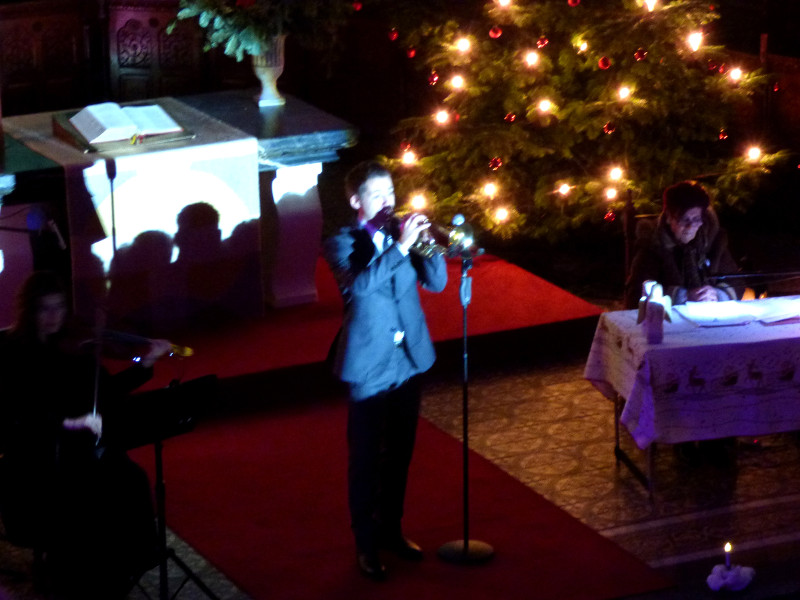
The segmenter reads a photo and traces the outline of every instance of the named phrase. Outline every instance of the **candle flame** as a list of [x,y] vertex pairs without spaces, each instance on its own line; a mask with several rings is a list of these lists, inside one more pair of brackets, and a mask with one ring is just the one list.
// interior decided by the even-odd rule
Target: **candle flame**
[[729,554],[732,550],[732,544],[729,542],[727,542],[724,547],[724,551]]

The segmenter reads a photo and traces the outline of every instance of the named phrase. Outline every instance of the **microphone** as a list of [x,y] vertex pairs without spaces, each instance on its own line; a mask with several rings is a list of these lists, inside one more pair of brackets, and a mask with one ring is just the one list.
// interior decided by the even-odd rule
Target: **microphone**
[[116,164],[114,158],[105,158],[105,164],[107,176],[110,181],[114,180],[116,176]]
[[484,250],[475,245],[474,230],[466,221],[464,216],[458,212],[453,218],[451,222],[454,227],[450,232],[449,237],[448,256],[453,257],[459,256],[466,257],[473,257],[483,254]]

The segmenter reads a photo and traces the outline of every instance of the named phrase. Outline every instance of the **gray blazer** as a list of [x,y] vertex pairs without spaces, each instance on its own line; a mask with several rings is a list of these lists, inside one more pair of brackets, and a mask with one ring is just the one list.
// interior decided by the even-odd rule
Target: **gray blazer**
[[446,286],[447,274],[445,259],[440,255],[426,260],[413,254],[405,256],[394,244],[379,254],[367,230],[359,227],[342,229],[338,234],[327,239],[324,244],[325,255],[339,286],[345,305],[342,329],[333,349],[333,371],[341,380],[360,386],[374,379],[385,379],[387,374],[398,370],[395,337],[397,332],[404,332],[402,347],[416,374],[424,372],[434,364],[435,354],[419,298],[418,283],[430,291],[439,292]]

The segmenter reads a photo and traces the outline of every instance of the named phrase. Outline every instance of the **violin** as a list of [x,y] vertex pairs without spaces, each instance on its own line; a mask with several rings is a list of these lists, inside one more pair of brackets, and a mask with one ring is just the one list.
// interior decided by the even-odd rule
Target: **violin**
[[[153,339],[130,333],[111,330],[103,330],[101,338],[101,342],[107,342],[125,344],[146,346],[150,344]],[[170,351],[169,356],[184,358],[193,356],[194,350],[190,347],[177,345],[170,342]]]
[[[78,353],[91,352],[111,359],[140,361],[142,355],[148,351],[154,339],[132,333],[106,329],[91,329],[73,326],[64,329],[61,343],[62,349],[69,353]],[[181,358],[191,357],[195,351],[190,347],[169,343],[169,352],[166,356]]]

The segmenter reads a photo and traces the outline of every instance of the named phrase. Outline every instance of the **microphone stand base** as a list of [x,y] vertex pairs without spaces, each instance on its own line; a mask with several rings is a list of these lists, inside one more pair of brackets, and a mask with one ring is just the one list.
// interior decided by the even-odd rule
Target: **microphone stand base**
[[444,544],[438,549],[437,554],[443,561],[456,564],[481,564],[489,561],[494,555],[494,550],[490,545],[480,541],[472,540],[456,540]]

